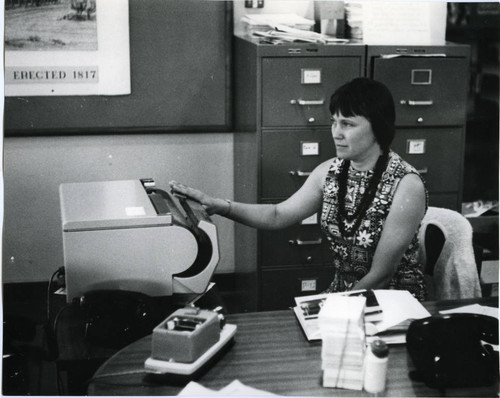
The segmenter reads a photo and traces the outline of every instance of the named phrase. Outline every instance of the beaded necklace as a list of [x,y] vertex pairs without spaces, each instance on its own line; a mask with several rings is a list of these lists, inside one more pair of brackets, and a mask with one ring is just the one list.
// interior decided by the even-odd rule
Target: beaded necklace
[[[389,151],[384,151],[384,153],[379,157],[375,166],[374,173],[370,180],[367,188],[363,195],[359,204],[355,209],[352,215],[349,215],[345,207],[345,199],[347,191],[347,182],[350,163],[349,159],[345,161],[340,171],[338,181],[339,189],[337,218],[337,222],[340,232],[344,236],[352,236],[359,226],[369,206],[373,200],[382,175],[386,168],[389,155]],[[344,224],[345,219],[349,224],[353,223],[350,234],[346,232]]]

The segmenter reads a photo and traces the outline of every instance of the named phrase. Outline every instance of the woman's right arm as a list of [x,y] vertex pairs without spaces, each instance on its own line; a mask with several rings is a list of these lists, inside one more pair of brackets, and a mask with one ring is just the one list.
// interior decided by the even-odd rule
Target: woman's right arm
[[209,215],[213,214],[217,214],[248,226],[260,229],[279,229],[287,227],[296,223],[308,217],[317,212],[321,209],[322,199],[322,190],[323,184],[330,162],[331,161],[327,161],[316,167],[300,189],[296,192],[288,199],[278,204],[250,204],[238,202],[231,202],[223,199],[211,197],[203,192],[171,180],[170,185],[173,193],[179,193],[201,203]]

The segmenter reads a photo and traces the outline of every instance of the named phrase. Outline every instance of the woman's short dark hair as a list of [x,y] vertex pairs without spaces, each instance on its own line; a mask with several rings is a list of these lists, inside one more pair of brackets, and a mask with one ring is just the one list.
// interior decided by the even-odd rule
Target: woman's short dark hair
[[362,116],[366,118],[370,123],[376,139],[382,150],[388,150],[393,140],[395,132],[395,110],[394,101],[391,93],[385,85],[377,81],[367,78],[356,78],[338,88],[331,97],[330,102],[330,111],[332,115],[339,114],[345,117]]

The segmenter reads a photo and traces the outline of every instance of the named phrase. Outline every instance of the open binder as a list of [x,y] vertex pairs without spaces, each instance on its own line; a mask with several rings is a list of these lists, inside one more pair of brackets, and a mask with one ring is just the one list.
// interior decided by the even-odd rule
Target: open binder
[[318,315],[324,301],[328,295],[364,295],[367,299],[364,316],[366,338],[368,342],[377,338],[383,338],[387,344],[397,344],[404,343],[407,329],[412,320],[428,317],[430,314],[417,299],[406,290],[393,290],[362,290],[337,293],[328,293],[294,298],[297,304],[293,309],[308,341],[321,340],[318,319]]

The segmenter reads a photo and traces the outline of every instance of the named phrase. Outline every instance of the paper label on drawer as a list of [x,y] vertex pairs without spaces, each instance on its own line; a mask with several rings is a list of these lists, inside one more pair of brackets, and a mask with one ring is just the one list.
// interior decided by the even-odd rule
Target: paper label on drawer
[[301,280],[301,292],[312,291],[316,291],[317,289],[317,283],[316,279],[305,279]]
[[409,139],[411,140],[407,140],[407,153],[410,154],[424,154],[425,152],[425,148],[426,140],[424,139]]
[[301,142],[301,155],[304,156],[315,156],[319,155],[319,142]]
[[302,69],[302,84],[320,84],[321,82],[321,69]]
[[318,217],[317,213],[316,213],[311,216],[301,221],[301,224],[304,225],[309,225],[318,224]]
[[129,216],[142,216],[146,215],[145,208],[141,206],[142,207],[126,207],[126,215]]

